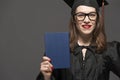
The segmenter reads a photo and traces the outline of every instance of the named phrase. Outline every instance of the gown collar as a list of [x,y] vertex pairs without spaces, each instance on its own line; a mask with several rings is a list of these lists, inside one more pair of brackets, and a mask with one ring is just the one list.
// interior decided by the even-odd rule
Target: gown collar
[[85,48],[90,51],[94,53],[95,53],[96,49],[96,46],[91,45],[87,46],[81,46],[77,44],[79,43],[76,43],[74,49],[74,54],[76,55],[80,52],[81,52],[83,48]]

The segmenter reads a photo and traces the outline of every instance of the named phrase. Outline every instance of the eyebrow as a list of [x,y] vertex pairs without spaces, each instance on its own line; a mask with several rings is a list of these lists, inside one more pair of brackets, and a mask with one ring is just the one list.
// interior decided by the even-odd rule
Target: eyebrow
[[96,12],[91,12],[87,13],[83,12],[78,12],[73,15],[75,15],[81,13],[85,14],[94,13],[98,13]]
[[[94,11],[90,12],[89,13],[98,13]],[[76,12],[79,13],[84,13],[86,12]],[[87,13],[86,13],[86,14],[87,14]]]

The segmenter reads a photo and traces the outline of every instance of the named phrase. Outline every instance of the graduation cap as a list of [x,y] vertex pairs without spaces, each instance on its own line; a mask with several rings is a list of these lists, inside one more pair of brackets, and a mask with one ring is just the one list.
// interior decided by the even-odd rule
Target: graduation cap
[[[99,11],[99,8],[102,6],[107,5],[108,5],[108,2],[105,0],[63,0],[72,8],[72,12],[74,12],[76,8],[80,5],[84,5],[96,8],[97,11]],[[103,4],[104,5],[102,5],[102,4]]]

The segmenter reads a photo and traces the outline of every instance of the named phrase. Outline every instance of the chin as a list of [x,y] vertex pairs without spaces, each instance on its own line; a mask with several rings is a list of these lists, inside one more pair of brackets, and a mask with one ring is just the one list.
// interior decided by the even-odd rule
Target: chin
[[93,34],[92,33],[92,31],[86,31],[84,32],[83,30],[82,34],[87,35]]
[[81,34],[86,35],[88,35],[92,34],[92,33],[94,29],[94,28],[87,29],[81,28],[79,30]]

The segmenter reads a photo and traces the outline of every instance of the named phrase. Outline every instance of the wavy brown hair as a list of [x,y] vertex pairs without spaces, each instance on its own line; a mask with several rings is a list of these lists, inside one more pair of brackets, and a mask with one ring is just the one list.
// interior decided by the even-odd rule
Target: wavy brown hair
[[[102,17],[98,12],[97,15],[96,26],[93,32],[91,44],[92,45],[97,47],[96,50],[97,53],[99,53],[106,49],[106,37],[105,33],[104,24],[102,21],[103,21]],[[73,15],[70,20],[69,29],[70,33],[69,31],[70,35],[70,49],[73,53],[75,45],[78,39],[79,34],[78,36],[78,34],[79,32],[76,26],[75,20]]]

